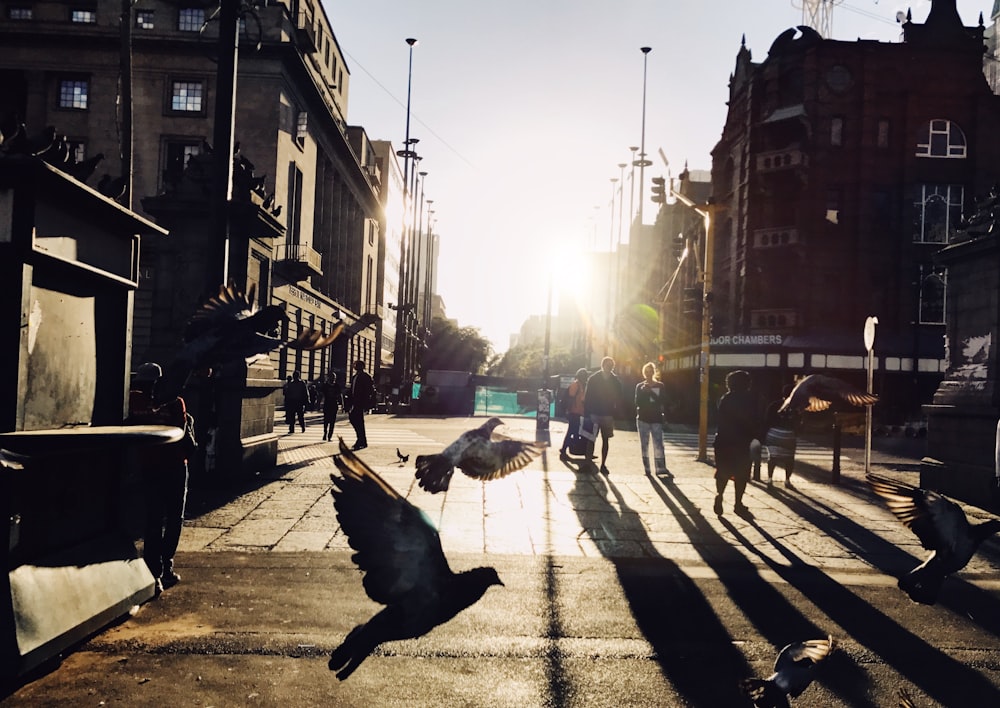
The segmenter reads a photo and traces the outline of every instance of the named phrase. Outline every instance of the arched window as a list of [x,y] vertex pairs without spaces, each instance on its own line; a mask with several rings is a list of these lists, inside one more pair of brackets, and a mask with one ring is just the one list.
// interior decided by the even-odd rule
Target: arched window
[[927,123],[924,131],[917,145],[916,156],[920,157],[965,159],[967,155],[967,148],[966,139],[962,130],[956,123],[946,119],[932,119]]
[[919,320],[921,324],[945,324],[945,313],[947,274],[946,270],[925,271],[925,267],[921,265],[921,271],[919,311]]

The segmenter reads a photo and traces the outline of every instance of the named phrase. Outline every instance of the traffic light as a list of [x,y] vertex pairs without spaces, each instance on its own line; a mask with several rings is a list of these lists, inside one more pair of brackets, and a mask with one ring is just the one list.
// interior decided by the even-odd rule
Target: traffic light
[[652,194],[651,198],[654,203],[662,204],[666,204],[665,183],[665,178],[661,177],[651,177],[652,185]]
[[700,316],[702,312],[703,300],[703,291],[701,287],[689,287],[683,289],[682,306],[682,313],[690,315],[696,315]]

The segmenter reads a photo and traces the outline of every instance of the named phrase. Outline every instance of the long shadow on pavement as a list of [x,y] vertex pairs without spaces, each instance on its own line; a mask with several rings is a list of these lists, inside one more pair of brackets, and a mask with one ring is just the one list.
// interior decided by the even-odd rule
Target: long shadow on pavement
[[[851,637],[877,654],[904,677],[943,705],[993,705],[997,697],[997,689],[977,671],[927,643],[919,636],[878,610],[817,568],[810,566],[793,574],[783,567],[769,563],[772,568],[800,590],[813,604],[841,626]],[[896,548],[851,519],[838,514],[835,510],[814,500],[805,501],[783,490],[775,489],[771,493],[796,514],[819,529],[831,529],[839,543],[865,555],[871,563],[880,556],[870,552],[876,548],[882,551]],[[757,524],[757,529],[779,550],[785,548]]]
[[[709,567],[715,570],[720,580],[746,617],[777,650],[791,642],[824,637],[831,633],[828,627],[820,627],[807,617],[767,580],[761,576],[756,565],[731,545],[707,522],[698,506],[671,484],[666,489],[659,480],[651,479],[652,487],[691,539],[695,548]],[[876,704],[866,695],[867,676],[852,663],[844,661],[834,654],[826,671],[818,672],[816,681],[842,696],[849,705],[875,708]],[[723,517],[722,523],[752,552],[757,553],[754,544],[739,532],[729,520]],[[709,553],[704,540],[718,541]],[[793,562],[800,567],[806,566],[802,559],[795,558]],[[733,674],[734,683],[740,676]]]
[[[739,705],[743,700],[737,685],[737,677],[749,674],[751,670],[744,656],[734,645],[726,628],[698,587],[674,561],[653,553],[647,558],[622,558],[607,554],[608,537],[636,540],[645,548],[653,548],[635,511],[627,506],[613,483],[597,474],[594,466],[585,464],[577,473],[576,484],[569,494],[583,527],[589,529],[602,529],[603,533],[591,533],[591,538],[615,567],[618,579],[638,627],[654,649],[662,671],[677,691],[692,705]],[[730,682],[713,681],[710,676],[717,673],[735,678]],[[610,503],[609,494],[614,494],[617,505]],[[684,656],[677,654],[678,646],[683,648]]]

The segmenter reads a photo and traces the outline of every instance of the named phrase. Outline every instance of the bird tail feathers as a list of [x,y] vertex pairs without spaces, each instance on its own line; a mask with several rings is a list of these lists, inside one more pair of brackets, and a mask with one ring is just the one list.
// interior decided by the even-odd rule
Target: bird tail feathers
[[328,665],[329,670],[335,671],[338,679],[342,681],[348,678],[354,671],[375,648],[364,641],[364,625],[358,625],[350,632],[341,644],[332,653]]
[[756,678],[747,678],[740,681],[740,689],[754,704],[758,708],[777,708],[788,706],[788,699],[773,681]]
[[420,487],[432,493],[437,493],[447,490],[454,472],[454,468],[451,462],[442,454],[420,455],[415,459],[416,471],[416,477]]

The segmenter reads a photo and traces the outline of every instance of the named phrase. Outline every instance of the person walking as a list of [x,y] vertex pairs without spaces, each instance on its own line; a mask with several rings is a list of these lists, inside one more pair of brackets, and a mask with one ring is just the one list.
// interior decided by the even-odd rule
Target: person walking
[[785,471],[785,485],[792,488],[791,478],[794,467],[799,421],[798,415],[790,410],[783,413],[778,412],[784,402],[792,392],[793,387],[790,383],[783,387],[782,397],[769,404],[765,416],[765,432],[763,438],[768,454],[768,468],[767,485],[771,487],[775,467],[780,465]]
[[[187,436],[180,441],[163,446],[150,446],[142,448],[138,453],[144,476],[144,494],[146,510],[145,532],[143,542],[143,558],[155,581],[154,591],[157,596],[180,581],[180,576],[174,570],[174,558],[179,542],[184,517],[188,484]],[[154,362],[145,362],[135,372],[129,394],[129,413],[125,423],[131,425],[167,425],[185,429],[188,418],[184,400],[178,397],[160,405],[153,405],[154,388],[162,375],[162,368]]]
[[303,433],[306,427],[304,414],[308,399],[308,390],[298,371],[292,373],[292,380],[286,383],[284,394],[284,402],[286,422],[289,427],[289,435],[295,432],[295,420],[298,419]]
[[[614,420],[623,403],[623,388],[620,380],[614,372],[615,360],[607,355],[601,362],[601,370],[590,376],[587,382],[584,403],[584,416],[589,417],[601,435],[602,443],[600,473],[607,475],[611,474],[606,465],[609,448],[609,440],[614,434]],[[596,440],[588,445],[588,456],[592,454]]]
[[332,437],[338,411],[342,405],[343,399],[343,390],[341,386],[338,382],[336,373],[331,372],[328,376],[327,381],[321,385],[321,389],[323,412],[323,441],[332,441]]
[[750,447],[758,432],[758,413],[756,403],[751,394],[751,378],[749,372],[742,370],[735,370],[726,375],[727,392],[718,401],[717,430],[714,442],[715,461],[716,465],[715,477],[717,493],[714,502],[714,513],[722,515],[723,494],[730,478],[734,481],[735,504],[734,511],[737,515],[752,518],[750,511],[743,505],[742,500],[751,473],[751,456]]
[[584,403],[588,374],[587,368],[579,368],[567,390],[567,404],[565,413],[567,418],[568,427],[560,451],[560,460],[567,460],[571,442],[580,436],[580,425],[584,410]]
[[642,366],[643,381],[637,383],[635,391],[636,420],[643,466],[647,475],[651,475],[650,461],[648,452],[651,445],[657,475],[664,475],[668,474],[665,464],[665,454],[663,440],[663,431],[667,402],[666,390],[659,377],[656,365],[652,362],[648,362]]
[[374,386],[372,378],[365,370],[365,364],[361,359],[354,362],[354,374],[351,384],[351,408],[349,414],[349,420],[356,432],[356,441],[351,450],[361,450],[367,447],[367,442],[364,416],[365,412],[372,404],[374,397]]

